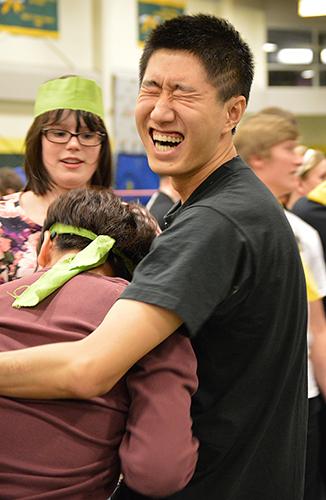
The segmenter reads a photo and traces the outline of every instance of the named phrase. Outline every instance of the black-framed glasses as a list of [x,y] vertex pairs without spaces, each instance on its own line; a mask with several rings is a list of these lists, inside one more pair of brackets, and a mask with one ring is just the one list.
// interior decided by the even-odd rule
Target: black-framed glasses
[[76,137],[80,144],[81,145],[89,147],[94,147],[99,145],[105,140],[106,134],[96,131],[87,131],[75,133],[70,132],[66,130],[56,129],[50,129],[43,129],[42,132],[48,141],[59,144],[65,144],[69,142],[72,137]]

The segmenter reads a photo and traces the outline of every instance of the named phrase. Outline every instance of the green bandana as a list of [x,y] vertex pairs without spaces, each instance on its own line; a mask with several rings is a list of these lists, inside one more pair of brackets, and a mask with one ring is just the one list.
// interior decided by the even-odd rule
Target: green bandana
[[104,120],[104,112],[102,94],[101,88],[92,80],[77,76],[56,79],[46,82],[39,87],[34,107],[34,118],[46,112],[59,109],[64,109],[79,110],[93,113]]
[[56,264],[31,285],[27,287],[20,296],[14,295],[15,299],[12,305],[13,308],[27,307],[32,307],[36,305],[76,275],[84,271],[97,267],[105,262],[108,254],[115,243],[114,239],[105,235],[98,236],[90,231],[72,226],[56,223],[50,229],[50,233],[63,234],[76,234],[87,238],[93,240],[88,246],[75,255],[70,255]]
[[[50,231],[52,235],[53,233],[60,234],[73,234],[85,237],[91,240],[95,240],[97,237],[97,235],[91,231],[73,226],[59,223],[56,223],[51,226]],[[113,253],[122,260],[124,264],[130,275],[132,275],[134,271],[135,267],[131,259],[130,259],[117,248],[115,246],[112,250]]]
[[82,228],[76,227],[71,225],[59,223],[56,223],[51,226],[49,230],[52,237],[54,234],[71,234],[87,238],[87,239],[94,240],[98,237],[96,234],[89,230]]

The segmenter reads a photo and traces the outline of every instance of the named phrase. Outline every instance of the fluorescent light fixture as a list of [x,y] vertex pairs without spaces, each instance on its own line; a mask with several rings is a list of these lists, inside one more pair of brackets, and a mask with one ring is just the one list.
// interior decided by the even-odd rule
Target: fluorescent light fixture
[[277,58],[278,62],[285,64],[308,64],[312,63],[313,59],[313,53],[312,49],[306,48],[285,48],[278,51]]
[[305,70],[301,72],[301,77],[304,79],[312,79],[314,76],[315,72],[312,70]]
[[326,48],[322,49],[320,54],[321,60],[322,63],[325,64],[326,64]]
[[298,12],[299,16],[304,17],[309,17],[326,16],[326,1],[324,0],[298,0]]
[[276,52],[277,48],[278,48],[277,44],[268,42],[263,44],[263,51],[267,53],[271,53]]

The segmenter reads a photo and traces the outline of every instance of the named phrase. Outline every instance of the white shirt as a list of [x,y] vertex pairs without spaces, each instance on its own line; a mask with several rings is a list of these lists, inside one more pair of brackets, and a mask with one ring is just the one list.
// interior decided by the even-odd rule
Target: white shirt
[[[326,271],[324,255],[322,246],[318,232],[311,226],[294,214],[286,210],[285,209],[285,214],[290,224],[298,242],[300,253],[302,256],[303,261],[311,273],[321,299],[326,295]],[[310,360],[308,356],[308,398],[316,397],[320,392],[313,373],[313,368]],[[309,329],[309,321],[308,323],[307,332],[308,350],[312,339]]]

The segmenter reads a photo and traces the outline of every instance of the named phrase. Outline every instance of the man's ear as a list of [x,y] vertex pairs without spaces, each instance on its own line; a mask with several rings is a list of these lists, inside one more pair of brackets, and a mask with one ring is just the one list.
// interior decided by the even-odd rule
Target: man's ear
[[240,121],[246,109],[246,100],[244,96],[240,95],[240,96],[233,97],[228,100],[226,104],[227,108],[227,118],[224,131],[227,132],[234,129]]
[[49,266],[52,260],[52,258],[54,243],[52,239],[49,231],[45,231],[43,237],[43,242],[39,251],[37,260],[39,266],[44,267]]

